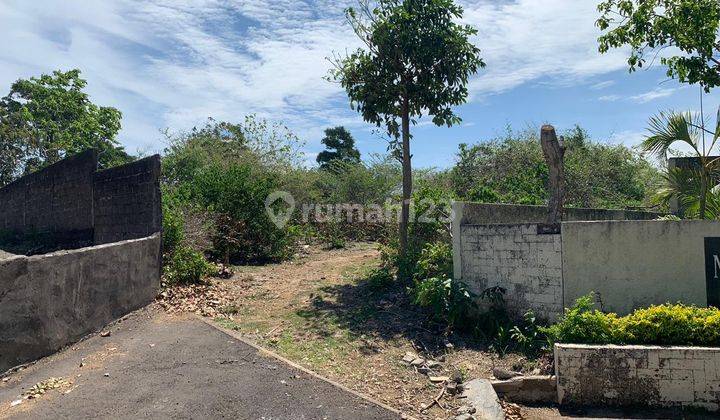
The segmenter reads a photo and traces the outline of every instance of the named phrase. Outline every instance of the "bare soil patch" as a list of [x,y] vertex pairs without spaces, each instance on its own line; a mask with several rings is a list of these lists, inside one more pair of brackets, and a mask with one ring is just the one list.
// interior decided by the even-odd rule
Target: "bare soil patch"
[[[401,360],[409,352],[440,363],[433,370],[433,376],[461,377],[466,379],[491,377],[493,367],[533,369],[518,355],[511,354],[501,358],[471,337],[444,334],[440,327],[428,321],[428,314],[410,302],[406,290],[400,285],[380,288],[363,279],[369,269],[377,266],[379,257],[375,244],[352,244],[346,249],[328,251],[312,248],[295,261],[259,267],[236,267],[235,275],[229,280],[216,281],[210,286],[199,286],[207,292],[171,291],[169,299],[161,299],[161,304],[171,311],[179,309],[214,317],[222,326],[230,328],[304,366],[352,389],[370,396],[416,418],[431,419],[453,417],[463,400],[446,392],[428,410],[424,409],[439,395],[443,385],[432,382],[428,376]],[[192,303],[188,303],[181,296],[189,296]]]

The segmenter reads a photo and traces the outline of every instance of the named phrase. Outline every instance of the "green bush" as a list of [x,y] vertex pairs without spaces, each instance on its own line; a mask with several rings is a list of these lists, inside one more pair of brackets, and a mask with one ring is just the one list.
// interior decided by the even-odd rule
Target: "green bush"
[[579,298],[573,307],[568,309],[558,323],[544,330],[553,342],[593,344],[624,344],[720,346],[720,310],[716,308],[702,308],[680,304],[653,305],[647,308],[639,309],[626,316],[620,317],[613,313],[607,314],[595,309],[593,303],[593,294]]
[[443,242],[433,242],[425,245],[421,252],[421,254],[416,266],[415,277],[418,280],[426,279],[434,277],[440,277],[451,278],[453,275],[453,268],[452,249],[450,244]]
[[163,236],[162,240],[163,248],[163,255],[170,255],[180,245],[184,238],[184,222],[182,213],[176,206],[171,203],[170,194],[163,192],[162,213],[162,222]]
[[212,273],[214,269],[213,265],[208,262],[202,254],[187,247],[181,246],[175,250],[165,268],[164,277],[165,282],[169,285],[179,285],[198,284],[203,282],[204,278]]
[[451,278],[439,277],[435,277],[417,281],[413,287],[414,303],[422,307],[429,308],[435,320],[444,323],[450,328],[457,328],[464,329],[474,324],[473,317],[477,311],[477,305],[473,296],[463,283]]

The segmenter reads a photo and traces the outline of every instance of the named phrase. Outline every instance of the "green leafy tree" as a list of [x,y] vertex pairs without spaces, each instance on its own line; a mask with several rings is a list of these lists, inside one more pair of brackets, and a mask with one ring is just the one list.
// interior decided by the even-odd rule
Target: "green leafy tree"
[[327,169],[331,162],[336,161],[351,163],[360,163],[360,153],[355,146],[355,141],[350,132],[340,125],[339,127],[325,129],[325,137],[320,141],[325,145],[328,150],[323,151],[319,153],[316,159],[322,169]]
[[451,108],[467,101],[467,79],[485,65],[479,55],[481,51],[469,41],[469,37],[478,32],[473,28],[456,22],[462,17],[463,9],[450,0],[380,0],[375,2],[361,1],[359,8],[347,8],[346,15],[354,31],[365,44],[365,48],[334,60],[335,68],[331,73],[331,79],[338,81],[348,94],[352,107],[360,112],[365,121],[385,128],[391,140],[391,148],[401,160],[403,176],[400,230],[400,250],[403,255],[407,249],[408,237],[409,208],[412,190],[412,174],[410,144],[410,125],[423,115],[431,116],[434,124],[451,126],[462,121]]
[[669,47],[675,47],[677,51],[676,55],[662,56],[659,61],[668,68],[667,73],[669,77],[678,78],[682,83],[701,84],[707,92],[720,83],[720,42],[717,37],[720,26],[720,3],[716,0],[606,0],[599,4],[598,9],[601,15],[596,24],[602,30],[607,32],[599,38],[600,52],[605,53],[610,49],[628,46],[632,49],[628,62],[631,72],[641,67],[647,62],[648,56],[652,60],[663,50]]
[[[669,112],[660,114],[650,120],[649,130],[651,134],[642,142],[642,148],[647,152],[653,153],[663,160],[667,159],[671,146],[677,143],[683,144],[692,151],[692,156],[696,158],[699,163],[696,168],[674,168],[669,170],[665,176],[666,186],[659,190],[659,198],[666,202],[676,198],[684,210],[684,215],[701,219],[712,218],[720,218],[720,194],[714,187],[720,177],[720,158],[711,156],[720,138],[720,111],[713,130],[708,130],[705,126],[701,115],[688,112],[684,113]],[[709,142],[705,142],[707,134],[710,138]]]
[[51,75],[21,79],[12,84],[9,94],[0,100],[0,155],[3,159],[0,168],[0,183],[7,183],[16,177],[53,163],[67,156],[92,148],[99,149],[100,166],[107,167],[130,161],[130,157],[117,142],[115,138],[121,127],[121,112],[114,108],[97,106],[91,102],[84,90],[87,83],[80,76],[80,71],[76,69],[65,72],[56,71]]

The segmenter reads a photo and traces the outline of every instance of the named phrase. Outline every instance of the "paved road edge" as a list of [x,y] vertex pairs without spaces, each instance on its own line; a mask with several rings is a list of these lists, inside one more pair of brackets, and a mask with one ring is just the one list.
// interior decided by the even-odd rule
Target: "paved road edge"
[[278,360],[311,376],[316,378],[366,401],[382,408],[395,414],[400,418],[410,420],[416,420],[416,419],[386,404],[351,389],[343,385],[306,368],[266,348],[261,346],[238,333],[238,332],[224,328],[219,325],[214,321],[198,315],[193,315],[198,319],[217,330],[255,349],[260,353]]

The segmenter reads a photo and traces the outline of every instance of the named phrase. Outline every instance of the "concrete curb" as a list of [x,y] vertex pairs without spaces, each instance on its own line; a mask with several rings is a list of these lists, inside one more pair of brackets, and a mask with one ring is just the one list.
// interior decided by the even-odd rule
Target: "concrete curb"
[[398,418],[410,420],[418,420],[404,413],[370,397],[353,390],[341,384],[320,375],[270,350],[265,348],[250,340],[235,331],[224,328],[216,324],[214,321],[198,315],[193,315],[206,324],[223,333],[255,349],[260,353],[280,361],[313,377],[323,381],[346,392],[384,409],[398,415]]

